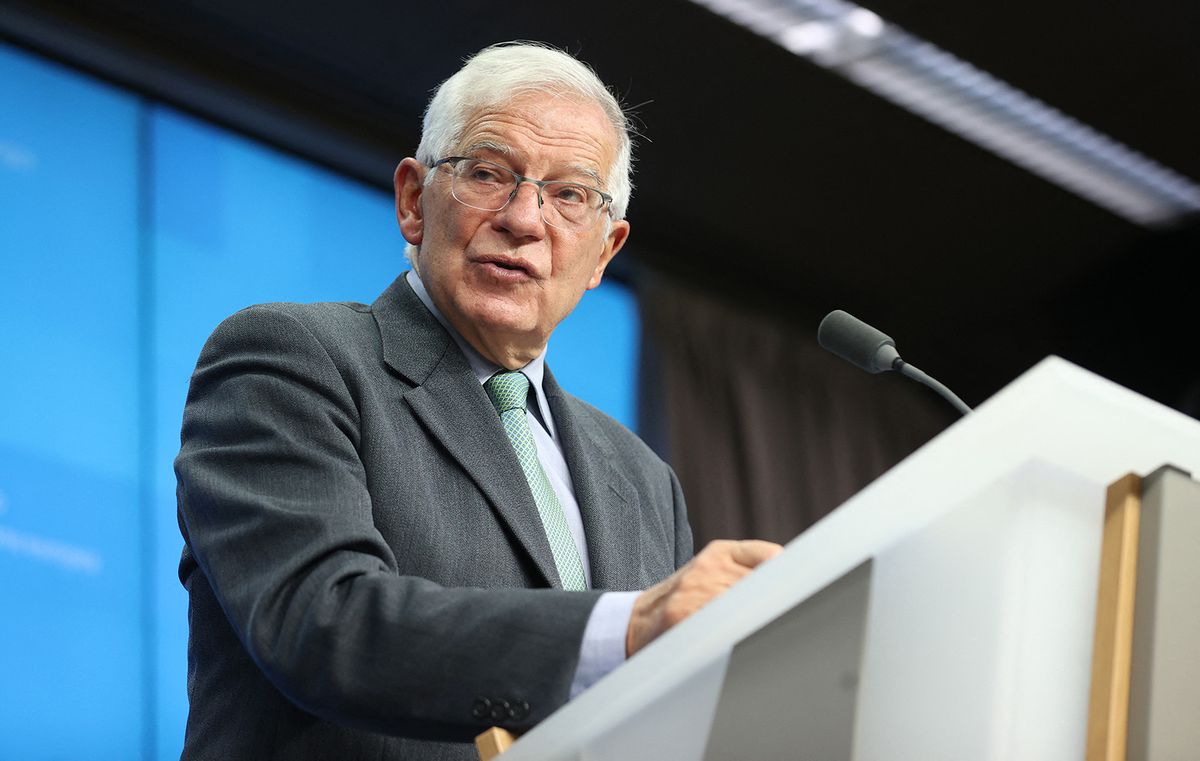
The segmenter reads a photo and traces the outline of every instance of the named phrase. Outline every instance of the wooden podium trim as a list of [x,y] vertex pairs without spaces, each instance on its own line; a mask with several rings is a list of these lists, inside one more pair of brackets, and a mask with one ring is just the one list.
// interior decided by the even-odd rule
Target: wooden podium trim
[[1086,754],[1086,761],[1125,761],[1127,741],[1138,540],[1141,507],[1142,477],[1129,473],[1108,487],[1103,533],[1096,615]]
[[476,749],[481,761],[490,761],[510,747],[516,740],[515,735],[504,729],[497,727],[492,727],[475,737]]

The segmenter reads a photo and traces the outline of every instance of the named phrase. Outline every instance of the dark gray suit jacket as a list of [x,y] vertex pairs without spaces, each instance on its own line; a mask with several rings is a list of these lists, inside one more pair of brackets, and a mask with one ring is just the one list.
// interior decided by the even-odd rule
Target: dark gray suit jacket
[[[526,730],[566,702],[586,621],[600,592],[563,592],[533,499],[498,417],[460,350],[401,277],[373,304],[271,304],[243,310],[222,323],[207,342],[192,378],[176,465],[180,525],[186,542],[179,573],[190,595],[189,690],[190,706],[184,759],[474,759],[470,739],[490,725]],[[561,390],[548,372],[544,386],[580,504],[595,590],[639,590],[664,578],[692,556],[691,536],[678,483],[670,469],[625,427]]]

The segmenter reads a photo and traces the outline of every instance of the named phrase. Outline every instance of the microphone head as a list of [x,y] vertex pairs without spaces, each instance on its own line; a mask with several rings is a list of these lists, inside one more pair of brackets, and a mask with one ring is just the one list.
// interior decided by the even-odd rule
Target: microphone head
[[818,329],[818,342],[822,347],[870,373],[879,373],[891,370],[895,361],[900,358],[893,341],[890,337],[842,310],[833,310],[822,320]]

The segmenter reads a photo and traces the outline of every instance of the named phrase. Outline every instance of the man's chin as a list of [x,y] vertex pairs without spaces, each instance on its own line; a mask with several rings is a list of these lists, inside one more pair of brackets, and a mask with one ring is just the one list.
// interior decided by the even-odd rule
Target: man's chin
[[481,316],[475,318],[474,325],[477,332],[494,340],[512,344],[544,345],[548,335],[543,336],[541,332],[536,329],[536,322],[514,316],[502,315]]
[[500,341],[506,343],[544,343],[548,337],[548,333],[544,336],[539,328],[538,311],[527,303],[506,298],[476,298],[461,311],[465,320],[464,331],[471,331],[491,341]]

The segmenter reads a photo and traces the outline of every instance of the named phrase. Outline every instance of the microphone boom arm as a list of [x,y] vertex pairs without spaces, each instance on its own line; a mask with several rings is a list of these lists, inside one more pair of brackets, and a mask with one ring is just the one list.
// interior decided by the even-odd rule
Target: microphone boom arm
[[897,357],[893,363],[893,369],[905,377],[923,384],[935,391],[954,407],[957,411],[964,415],[969,413],[973,410],[947,387],[918,368]]

